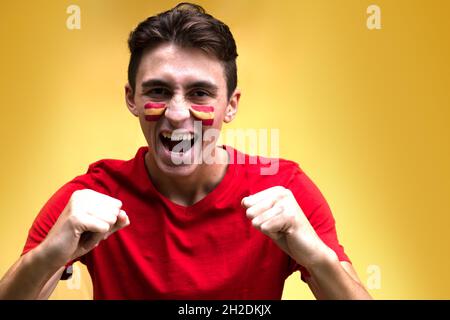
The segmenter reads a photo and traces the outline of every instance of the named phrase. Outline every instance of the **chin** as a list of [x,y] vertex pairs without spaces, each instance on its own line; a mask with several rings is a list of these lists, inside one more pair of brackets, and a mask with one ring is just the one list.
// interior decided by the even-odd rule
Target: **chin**
[[198,164],[183,164],[177,165],[171,164],[167,164],[157,158],[155,162],[160,171],[165,175],[168,176],[175,178],[178,177],[186,177],[191,175],[195,172],[198,167]]

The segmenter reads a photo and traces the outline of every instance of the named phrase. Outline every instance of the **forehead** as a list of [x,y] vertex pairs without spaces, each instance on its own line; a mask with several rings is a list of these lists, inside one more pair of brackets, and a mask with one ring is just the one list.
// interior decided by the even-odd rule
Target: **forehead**
[[155,78],[165,79],[174,83],[181,84],[193,81],[208,81],[214,83],[219,87],[225,86],[225,78],[223,65],[220,60],[211,55],[209,55],[199,49],[191,48],[185,48],[172,44],[163,44],[144,53],[141,59],[136,79],[138,84],[150,79]]

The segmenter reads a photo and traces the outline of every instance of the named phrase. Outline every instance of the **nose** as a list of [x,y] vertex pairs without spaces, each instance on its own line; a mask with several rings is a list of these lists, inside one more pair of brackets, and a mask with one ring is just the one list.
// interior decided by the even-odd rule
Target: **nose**
[[176,101],[172,100],[168,105],[165,114],[166,119],[175,127],[179,127],[182,123],[189,119],[190,117],[189,105],[186,102],[182,101]]

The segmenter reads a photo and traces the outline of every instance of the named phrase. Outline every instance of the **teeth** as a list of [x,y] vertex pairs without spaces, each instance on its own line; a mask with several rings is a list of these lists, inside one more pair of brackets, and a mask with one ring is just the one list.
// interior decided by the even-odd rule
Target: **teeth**
[[171,138],[172,141],[191,140],[193,138],[193,134],[187,133],[172,133]]
[[165,138],[170,139],[173,141],[189,140],[193,139],[194,135],[190,133],[173,133],[163,132],[162,135]]

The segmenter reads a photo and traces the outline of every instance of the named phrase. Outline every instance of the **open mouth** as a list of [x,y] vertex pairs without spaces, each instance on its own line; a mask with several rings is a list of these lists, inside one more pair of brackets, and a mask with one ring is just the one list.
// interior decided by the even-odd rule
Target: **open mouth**
[[165,132],[161,132],[159,135],[159,139],[164,147],[171,152],[184,153],[191,149],[195,142],[196,141],[194,133],[179,133],[171,132],[173,133]]

